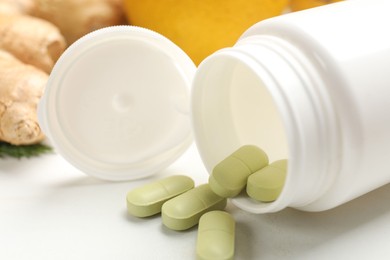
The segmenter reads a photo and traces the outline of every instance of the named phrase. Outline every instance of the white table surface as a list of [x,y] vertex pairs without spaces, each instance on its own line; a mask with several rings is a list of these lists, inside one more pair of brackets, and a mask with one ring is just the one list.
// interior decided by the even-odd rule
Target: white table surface
[[[87,176],[70,165],[58,155],[54,154],[32,159],[0,159],[0,260],[20,260],[95,259],[159,259],[180,260],[195,259],[196,227],[184,232],[171,231],[162,225],[160,216],[143,219],[127,216],[125,198],[127,191],[151,180],[173,174],[185,174],[194,178],[196,184],[206,183],[208,176],[193,145],[180,159],[167,169],[151,178],[129,182],[106,182]],[[332,210],[320,213],[310,213],[287,209],[277,213],[258,215],[247,213],[229,204],[227,210],[236,218],[236,259],[355,259],[390,259],[390,184],[351,202]]]

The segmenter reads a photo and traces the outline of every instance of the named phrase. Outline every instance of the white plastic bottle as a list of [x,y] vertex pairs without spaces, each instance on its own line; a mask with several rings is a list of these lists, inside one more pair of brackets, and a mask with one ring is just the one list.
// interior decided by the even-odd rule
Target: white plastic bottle
[[223,49],[207,58],[198,68],[193,84],[192,106],[196,141],[203,161],[210,172],[213,166],[240,146],[246,144],[255,144],[264,149],[270,156],[270,160],[289,158],[288,174],[284,188],[278,199],[272,203],[258,203],[245,197],[233,199],[234,203],[241,208],[254,213],[272,212],[291,207],[309,211],[319,211],[332,208],[390,182],[390,34],[387,29],[390,22],[390,0],[353,0],[289,14],[263,21],[251,27],[232,48]]
[[[267,152],[271,161],[285,158],[289,160],[287,178],[281,194],[277,200],[271,203],[255,202],[245,196],[233,199],[234,203],[244,210],[256,213],[274,212],[289,207],[310,211],[322,211],[339,205],[390,182],[390,37],[388,27],[390,20],[390,0],[349,0],[300,12],[292,13],[262,21],[248,29],[233,47],[220,50],[206,59],[197,69],[184,52],[163,36],[145,29],[128,26],[106,28],[87,35],[68,48],[58,61],[52,72],[39,108],[40,125],[57,151],[71,163],[86,173],[99,178],[111,180],[128,180],[151,175],[166,167],[182,154],[192,142],[192,128],[204,164],[210,172],[215,165],[243,144],[257,145]],[[192,85],[191,97],[188,88]]]

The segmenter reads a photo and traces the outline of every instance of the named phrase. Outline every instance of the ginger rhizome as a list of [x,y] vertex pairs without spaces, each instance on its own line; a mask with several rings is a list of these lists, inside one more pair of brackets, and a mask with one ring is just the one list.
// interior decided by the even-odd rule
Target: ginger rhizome
[[122,6],[122,0],[0,0],[0,141],[15,145],[27,145],[37,143],[43,140],[44,136],[37,121],[37,105],[42,95],[50,73],[55,63],[67,46],[89,32],[103,27],[121,24],[125,21]]
[[125,21],[122,5],[122,0],[64,0],[60,1],[56,0],[34,0],[34,7],[32,8],[31,15],[47,20],[57,26],[69,44],[72,43],[84,35],[94,30],[109,26],[123,24]]
[[39,68],[48,73],[49,73],[57,60],[66,48],[65,38],[61,34],[57,27],[44,20],[24,15],[4,15],[0,15],[0,48],[9,52],[21,61]]
[[0,127],[0,141],[4,141],[15,145],[26,144],[31,144],[39,142],[43,140],[44,136],[38,124],[36,111],[38,102],[43,92],[48,77],[47,73],[40,70],[31,65],[24,64],[9,53],[0,50]]

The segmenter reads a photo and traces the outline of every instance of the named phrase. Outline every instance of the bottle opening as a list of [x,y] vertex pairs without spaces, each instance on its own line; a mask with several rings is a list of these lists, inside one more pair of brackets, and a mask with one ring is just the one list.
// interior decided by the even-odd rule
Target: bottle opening
[[[270,163],[277,160],[288,159],[289,149],[284,125],[278,102],[282,102],[282,98],[279,94],[280,100],[274,99],[279,95],[266,85],[275,84],[269,76],[263,78],[264,69],[258,70],[258,65],[253,64],[250,58],[240,56],[236,53],[216,55],[211,60],[206,60],[200,67],[194,82],[193,91],[193,117],[196,140],[201,157],[210,174],[214,166],[240,147],[248,144],[257,146],[267,153]],[[234,203],[245,210],[255,212],[264,211],[268,212],[273,210],[262,210],[263,207],[270,207],[272,203],[262,203],[254,200],[245,194],[233,199]]]

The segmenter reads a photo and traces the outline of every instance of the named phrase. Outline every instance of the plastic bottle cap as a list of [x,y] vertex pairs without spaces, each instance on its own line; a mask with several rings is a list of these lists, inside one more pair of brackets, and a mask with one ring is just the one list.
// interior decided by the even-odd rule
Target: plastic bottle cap
[[56,150],[72,164],[84,172],[99,178],[110,180],[128,180],[148,176],[166,167],[179,157],[192,143],[192,134],[189,107],[189,89],[196,67],[189,57],[177,46],[163,36],[146,29],[129,26],[117,26],[98,30],[82,38],[67,49],[56,64],[50,76],[45,92],[38,109],[38,114],[41,127]]

